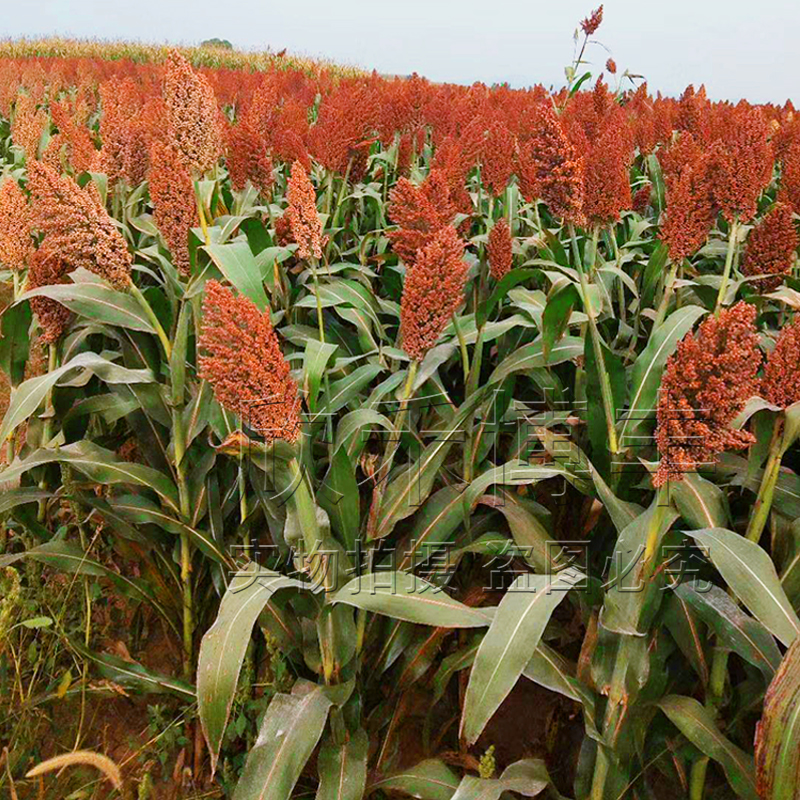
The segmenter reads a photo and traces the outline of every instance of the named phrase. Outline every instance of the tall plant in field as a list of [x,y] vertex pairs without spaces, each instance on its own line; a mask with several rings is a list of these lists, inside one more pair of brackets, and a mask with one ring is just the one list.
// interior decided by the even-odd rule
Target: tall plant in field
[[[346,800],[397,793],[429,800],[499,798],[506,793],[599,800],[672,794],[693,798],[794,796],[798,788],[794,749],[800,592],[797,453],[800,354],[796,265],[797,127],[792,109],[713,103],[691,86],[677,101],[626,88],[637,77],[624,71],[611,89],[587,67],[603,7],[583,20],[564,89],[526,91],[276,68],[258,72],[198,69],[175,52],[159,67],[122,62],[105,70],[69,61],[45,80],[22,61],[0,62],[15,90],[0,98],[12,144],[1,143],[0,258],[14,296],[2,315],[0,362],[14,391],[0,425],[4,568],[27,558],[103,586],[156,616],[181,646],[180,679],[99,652],[89,627],[81,643],[58,631],[77,658],[131,688],[168,692],[198,709],[192,764],[195,780],[213,780],[237,800],[315,795]],[[528,683],[552,703],[558,734],[509,748],[503,726],[526,724]],[[48,356],[36,375],[26,363],[37,348]]]

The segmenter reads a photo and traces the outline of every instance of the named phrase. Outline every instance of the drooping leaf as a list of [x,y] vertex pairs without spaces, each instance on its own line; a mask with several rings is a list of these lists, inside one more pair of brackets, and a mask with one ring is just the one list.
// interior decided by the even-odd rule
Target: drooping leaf
[[321,687],[299,680],[295,685],[291,694],[277,693],[271,701],[263,718],[255,744],[248,753],[244,768],[233,796],[233,800],[289,800],[293,789],[305,765],[319,741],[326,723],[329,711],[333,703]]
[[410,573],[394,571],[378,571],[355,578],[336,592],[331,601],[341,603],[406,621],[440,627],[466,628],[487,626],[491,620],[485,609],[473,608],[451,598],[440,588]]
[[794,800],[800,793],[800,751],[797,746],[800,735],[800,645],[796,640],[786,653],[767,691],[761,719],[756,728],[755,751],[758,795],[761,800]]
[[459,785],[460,781],[455,772],[439,759],[428,759],[402,771],[379,779],[371,784],[369,788],[371,793],[378,790],[399,792],[421,800],[451,800]]
[[782,643],[788,646],[794,641],[800,631],[800,620],[791,605],[781,585],[771,558],[759,545],[729,530],[722,528],[712,528],[695,531],[687,531],[687,535],[691,536],[705,549],[708,556],[737,597]]
[[303,588],[301,582],[262,569],[255,564],[234,578],[222,600],[216,621],[203,637],[198,658],[197,687],[199,714],[211,758],[212,773],[216,767],[219,752],[233,701],[239,675],[253,627],[262,610],[270,601],[276,591],[290,587]]
[[707,756],[717,762],[724,770],[731,786],[738,796],[751,800],[760,800],[756,788],[753,759],[724,736],[719,730],[710,712],[693,698],[676,695],[670,695],[660,700],[658,705],[688,740]]
[[315,800],[360,800],[364,793],[367,774],[367,761],[369,742],[367,734],[363,729],[359,729],[344,743],[338,745],[330,738],[323,743],[318,758],[318,769],[320,781]]
[[504,597],[479,648],[470,676],[464,703],[464,711],[461,724],[461,734],[469,744],[475,742],[486,724],[508,694],[531,659],[552,613],[570,589],[584,580],[583,574],[571,567],[554,575],[523,575],[516,579]]

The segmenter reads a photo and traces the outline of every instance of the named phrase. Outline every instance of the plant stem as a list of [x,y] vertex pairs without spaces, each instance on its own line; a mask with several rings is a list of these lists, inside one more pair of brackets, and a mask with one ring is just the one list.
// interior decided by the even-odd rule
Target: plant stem
[[782,413],[776,416],[769,450],[769,454],[762,478],[758,493],[746,531],[746,538],[758,544],[770,513],[774,493],[780,473],[781,461],[785,447],[782,437],[783,424]]
[[469,358],[466,341],[457,318],[455,312],[452,316],[452,321],[459,342],[461,355],[465,385],[465,389],[469,380],[470,370]]
[[[55,413],[53,405],[53,392],[54,388],[52,385],[47,392],[45,401],[44,418],[41,441],[41,447],[46,448],[52,437],[53,420]],[[52,373],[57,368],[58,362],[58,349],[56,343],[52,342],[48,344],[48,373]],[[47,499],[41,499],[38,505],[38,522],[45,522],[47,504]],[[43,490],[47,490],[47,481],[43,475],[39,483],[39,488]],[[9,459],[9,463],[11,463],[13,453],[11,453]]]
[[[606,423],[610,451],[613,456],[619,452],[615,423],[615,415],[613,395],[609,374],[605,367],[602,341],[590,297],[590,287],[584,267],[579,262],[578,266],[584,310],[587,316],[600,386]],[[597,247],[598,229],[595,225],[593,233],[592,251],[587,266],[593,266]],[[574,226],[570,225],[570,229],[574,240]],[[573,250],[577,250],[577,245],[575,241]]]
[[[618,299],[620,311],[620,318],[621,322],[626,324],[626,315],[627,313],[625,295],[625,287],[622,280],[619,276],[617,279],[618,295]],[[608,235],[614,255],[616,269],[622,272],[620,251],[617,242],[613,225],[608,226]]]
[[139,304],[153,326],[165,352],[167,359],[171,357],[171,343],[158,318],[141,291],[135,283],[131,280],[130,287],[130,291]]
[[210,238],[206,218],[205,211],[202,200],[200,196],[199,187],[197,182],[195,182],[194,186],[197,211],[200,224],[203,234],[204,242],[207,247],[210,243]]
[[655,322],[653,328],[654,331],[664,322],[671,298],[679,266],[678,262],[672,262],[665,284],[662,298],[658,308]]
[[[590,798],[594,800],[602,800],[610,763],[607,747],[611,748],[622,718],[623,710],[626,706],[626,678],[631,656],[629,652],[634,637],[630,635],[620,634],[619,642],[609,689],[602,734],[606,745],[599,743]],[[648,526],[641,575],[642,581],[647,584],[655,572],[657,548],[666,513],[669,507],[669,483],[659,488]],[[647,591],[646,584],[643,590]]]
[[709,759],[708,757],[703,757],[694,762],[690,773],[689,800],[702,800],[704,793],[704,787]]
[[[188,532],[182,530],[180,535],[181,551],[181,580],[183,600],[183,669],[185,679],[191,680],[193,668],[193,635],[194,629],[193,596],[191,580],[192,567],[191,563],[192,553]],[[190,501],[183,460],[185,453],[185,435],[181,410],[176,408],[173,412],[173,435],[175,454],[175,463],[180,503],[181,516],[187,525],[191,523]]]
[[409,366],[408,373],[401,397],[400,406],[395,417],[389,448],[385,454],[380,466],[376,471],[374,477],[375,484],[371,506],[368,519],[368,532],[371,533],[378,521],[386,480],[389,473],[397,450],[400,444],[401,434],[406,415],[409,402],[412,397],[418,368],[418,361],[412,361]]
[[723,301],[727,292],[727,288],[730,277],[736,245],[739,223],[737,214],[731,223],[730,227],[728,245],[724,270],[714,312],[718,315]]

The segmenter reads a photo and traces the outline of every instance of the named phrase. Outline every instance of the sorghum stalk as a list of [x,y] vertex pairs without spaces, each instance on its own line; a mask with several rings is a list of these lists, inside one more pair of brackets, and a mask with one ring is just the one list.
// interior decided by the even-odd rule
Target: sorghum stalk
[[664,321],[672,295],[679,267],[678,261],[673,261],[670,266],[670,269],[665,282],[663,295],[657,311],[656,317],[653,328],[655,331]]
[[[621,711],[626,692],[625,680],[630,658],[629,650],[634,638],[630,635],[620,634],[618,648],[609,689],[603,727],[603,738],[610,744],[621,721]],[[656,497],[655,504],[647,527],[645,550],[643,556],[641,579],[644,583],[644,592],[654,574],[657,564],[657,549],[666,514],[669,508],[669,482],[659,487]],[[597,755],[591,792],[591,800],[603,800],[606,781],[610,765],[608,753],[603,744],[598,744]]]
[[[587,269],[593,269],[596,254],[599,229],[596,225],[593,229],[592,248],[586,266],[578,264],[583,305],[587,316],[600,386],[606,423],[610,451],[613,455],[619,451],[615,423],[615,416],[613,396],[608,372],[605,368],[605,362],[602,347],[602,341],[590,297],[590,286],[586,273]],[[575,227],[570,223],[570,230],[573,240],[575,239]],[[577,251],[577,241],[573,246],[573,252]]]
[[738,215],[735,215],[730,225],[728,245],[724,270],[715,308],[715,313],[719,314],[720,309],[726,294],[732,267],[739,227]]
[[769,448],[769,453],[756,500],[752,510],[746,533],[746,538],[753,542],[758,543],[769,516],[775,489],[779,477],[782,457],[788,446],[782,438],[783,420],[781,414],[776,417]]
[[170,357],[172,348],[171,343],[158,318],[141,291],[132,280],[129,287],[131,293],[137,301],[154,328],[163,348],[167,359]]

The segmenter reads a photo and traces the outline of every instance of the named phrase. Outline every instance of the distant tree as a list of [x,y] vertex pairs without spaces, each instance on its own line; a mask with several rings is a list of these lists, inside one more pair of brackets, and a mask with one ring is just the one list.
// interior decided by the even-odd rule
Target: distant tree
[[201,41],[200,47],[207,48],[222,48],[232,50],[233,46],[230,41],[224,39],[214,38]]

